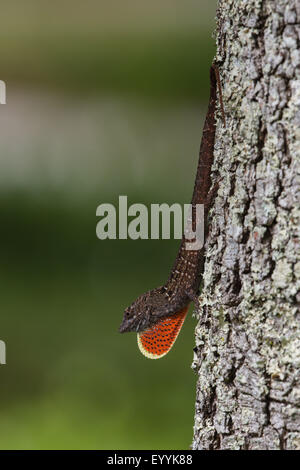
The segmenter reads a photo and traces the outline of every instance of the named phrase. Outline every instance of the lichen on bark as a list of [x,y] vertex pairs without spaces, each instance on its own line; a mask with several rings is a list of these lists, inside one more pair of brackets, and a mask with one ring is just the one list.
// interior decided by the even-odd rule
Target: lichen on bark
[[219,0],[217,14],[217,60],[220,70],[226,119],[226,129],[218,115],[215,148],[214,178],[220,179],[218,195],[211,213],[211,228],[206,244],[206,260],[198,319],[193,367],[198,374],[193,449],[300,449],[300,389],[299,376],[300,354],[299,321],[300,281],[299,226],[300,97],[300,3],[296,0]]

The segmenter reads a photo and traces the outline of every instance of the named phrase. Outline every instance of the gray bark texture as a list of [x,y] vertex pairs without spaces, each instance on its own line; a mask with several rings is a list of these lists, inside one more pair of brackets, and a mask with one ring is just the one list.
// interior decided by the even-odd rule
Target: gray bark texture
[[193,445],[193,449],[300,449],[300,391],[299,374],[300,352],[299,325],[300,275],[299,233],[300,87],[300,0],[219,0],[217,14],[217,60],[220,65],[220,71],[226,120],[226,128],[218,111],[213,177],[220,180],[218,194],[211,212],[209,236],[206,241],[206,260],[200,310],[197,314],[196,341],[193,366],[198,375]]

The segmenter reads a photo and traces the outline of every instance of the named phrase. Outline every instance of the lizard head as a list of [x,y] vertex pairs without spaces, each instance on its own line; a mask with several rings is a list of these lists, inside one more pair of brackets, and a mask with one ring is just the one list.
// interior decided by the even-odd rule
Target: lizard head
[[157,359],[166,355],[173,345],[180,331],[186,316],[188,309],[188,304],[178,310],[177,304],[172,304],[167,300],[165,288],[159,288],[142,295],[139,297],[125,310],[122,323],[119,330],[121,333],[135,331],[137,334],[138,346],[143,355],[151,359]]
[[134,331],[139,332],[144,330],[152,325],[157,317],[157,312],[153,301],[159,294],[159,289],[155,289],[143,294],[136,299],[129,307],[125,309],[122,322],[119,329],[121,333]]
[[121,333],[134,331],[140,333],[150,328],[166,317],[175,314],[189,303],[189,300],[186,296],[178,295],[174,297],[170,297],[170,293],[165,286],[162,286],[147,292],[138,297],[129,307],[125,309],[122,322],[119,330]]

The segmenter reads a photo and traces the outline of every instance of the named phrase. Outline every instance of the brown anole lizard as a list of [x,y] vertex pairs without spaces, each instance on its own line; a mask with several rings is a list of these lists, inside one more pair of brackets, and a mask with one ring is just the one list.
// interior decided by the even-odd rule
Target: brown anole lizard
[[[168,279],[164,285],[141,295],[125,310],[123,320],[119,330],[121,333],[134,331],[138,333],[138,343],[141,350],[148,358],[159,358],[166,354],[172,346],[180,330],[192,300],[198,307],[199,288],[204,266],[204,247],[197,250],[186,250],[186,238],[184,234],[181,243],[175,262]],[[210,70],[210,96],[208,109],[204,125],[200,148],[198,164],[191,205],[194,210],[197,204],[204,204],[204,225],[206,226],[207,216],[219,183],[211,187],[211,167],[213,163],[214,152],[215,130],[216,90],[218,84],[219,97],[223,118],[225,123],[219,74],[217,66],[213,64]]]

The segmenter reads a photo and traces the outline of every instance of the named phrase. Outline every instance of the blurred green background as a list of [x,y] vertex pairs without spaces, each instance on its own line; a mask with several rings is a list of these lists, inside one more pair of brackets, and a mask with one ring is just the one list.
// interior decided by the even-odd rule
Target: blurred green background
[[127,195],[129,203],[189,203],[192,191],[203,120],[208,97],[208,71],[214,52],[213,32],[216,2],[207,0],[154,0],[150,2],[130,0],[96,1],[56,1],[28,0],[7,2],[1,6],[0,32],[1,78],[7,84],[7,105],[0,105],[1,269],[1,311],[0,338],[7,344],[7,364],[0,367],[0,448],[5,449],[184,449],[191,445],[196,379],[190,367],[193,351],[195,320],[189,315],[173,350],[163,360],[151,361],[142,356],[137,347],[135,334],[119,335],[118,330],[124,308],[141,293],[165,282],[175,257],[179,241],[101,241],[96,238],[96,207],[103,202],[117,203],[119,195]]

